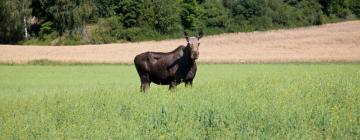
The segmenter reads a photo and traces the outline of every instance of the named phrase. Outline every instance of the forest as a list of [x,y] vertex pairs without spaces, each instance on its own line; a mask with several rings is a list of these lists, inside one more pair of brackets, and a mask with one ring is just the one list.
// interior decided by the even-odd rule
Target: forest
[[360,18],[360,0],[0,0],[0,44],[48,45],[67,45],[90,44],[102,44],[107,43],[149,40],[158,40],[181,37],[183,31],[196,32],[200,30],[204,31],[207,35],[224,33],[239,32],[261,31],[273,29],[291,28],[315,25],[320,25],[326,23]]

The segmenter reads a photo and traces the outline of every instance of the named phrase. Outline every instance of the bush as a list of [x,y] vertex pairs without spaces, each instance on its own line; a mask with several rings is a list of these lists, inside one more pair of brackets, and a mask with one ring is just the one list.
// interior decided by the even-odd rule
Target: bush
[[328,10],[329,14],[333,14],[340,18],[346,19],[350,14],[351,16],[351,10],[349,8],[348,1],[346,0],[329,0],[329,6],[327,10]]
[[269,29],[273,28],[272,27],[272,19],[270,17],[266,16],[262,16],[260,17],[254,17],[250,19],[250,22],[253,27],[254,25],[255,30],[258,30],[263,31]]
[[144,28],[132,27],[134,28],[129,28],[125,30],[124,31],[121,38],[127,41],[131,41],[132,42],[136,41],[151,40],[155,40],[159,39],[161,35],[157,32],[148,28]]
[[180,11],[177,6],[179,5],[178,3],[173,1],[174,0],[154,0],[154,10],[153,8],[154,14],[154,24],[155,22],[154,26],[157,31],[164,34],[167,34],[171,32],[178,31],[181,29],[180,21],[180,17],[179,15]]
[[204,13],[202,16],[202,22],[204,22],[205,23],[207,27],[214,28],[214,27],[223,28],[228,24],[229,18],[229,12],[222,4],[222,3],[217,0],[207,0],[203,5]]
[[24,7],[28,2],[29,1],[13,0],[0,0],[0,43],[9,43],[11,44],[24,39],[24,28],[26,28],[24,24],[24,20],[26,20],[29,12],[27,8],[28,7]]
[[272,0],[271,2],[270,0],[269,7],[271,8],[271,12],[269,14],[272,20],[273,25],[275,28],[294,27],[296,26],[296,21],[297,23],[295,16],[296,18],[296,8],[292,7],[289,5],[279,0]]
[[321,5],[318,3],[314,1],[310,0],[304,0],[300,2],[295,6],[297,9],[296,16],[298,23],[299,24],[295,26],[302,26],[315,25],[319,25],[324,23],[324,17],[323,13],[321,9]]
[[360,0],[349,0],[349,6],[353,13],[360,18]]
[[41,25],[39,34],[40,38],[43,38],[47,35],[53,32],[54,32],[53,27],[52,29],[53,23],[51,21],[47,21],[49,22],[46,22]]
[[98,24],[97,24],[91,32],[91,42],[97,44],[111,43],[117,41],[115,40],[121,39],[123,35],[124,29],[121,23],[121,18],[117,16],[112,16],[112,17],[104,19],[99,20]]
[[183,4],[182,5],[182,11],[180,14],[181,21],[184,28],[186,29],[195,30],[199,30],[204,28],[204,25],[200,19],[203,13],[203,10],[201,6],[200,7],[196,0],[184,0]]
[[60,38],[60,40],[55,44],[58,45],[80,45],[88,43],[84,40],[83,41],[83,36],[81,34],[77,33],[77,34],[68,35],[62,38]]
[[139,26],[141,21],[140,20],[142,15],[143,3],[141,0],[123,0],[119,2],[118,6],[119,7],[115,9],[115,11],[119,16],[123,17],[122,20],[123,26],[129,28]]

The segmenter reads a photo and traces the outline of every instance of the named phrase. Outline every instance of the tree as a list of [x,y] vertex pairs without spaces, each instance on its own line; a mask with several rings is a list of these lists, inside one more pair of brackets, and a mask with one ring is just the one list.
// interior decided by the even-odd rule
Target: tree
[[[233,14],[236,18],[238,20],[247,20],[251,27],[252,27],[256,30],[264,30],[269,28],[272,27],[272,20],[268,14],[272,11],[271,10],[269,6],[268,1],[264,0],[239,0],[234,3],[233,8]],[[237,22],[241,22],[243,21],[239,21]]]
[[143,0],[123,0],[118,3],[117,8],[115,8],[115,12],[120,16],[121,16],[123,21],[122,22],[124,26],[128,28],[140,26],[140,18],[142,14],[143,4]]
[[85,32],[84,27],[85,27],[87,22],[89,21],[90,17],[93,13],[94,9],[94,4],[87,0],[78,0],[77,6],[73,9],[72,14],[73,25],[69,27],[74,30],[75,28],[75,32],[80,32],[84,35]]
[[297,9],[296,17],[298,22],[299,22],[297,26],[310,25],[319,25],[323,23],[323,16],[324,16],[322,11],[321,6],[318,2],[311,0],[304,0],[295,5],[295,6]]
[[234,9],[236,14],[240,14],[244,16],[246,19],[250,19],[254,17],[260,17],[266,15],[267,11],[268,13],[269,8],[268,4],[266,0],[241,0],[236,3],[236,8]]
[[353,13],[359,17],[360,17],[360,0],[349,0],[350,9],[351,9]]
[[32,0],[30,6],[32,10],[32,16],[34,16],[40,19],[48,21],[51,20],[53,20],[53,13],[51,13],[50,8],[52,6],[55,4],[55,0]]
[[20,40],[25,38],[26,36],[28,24],[28,20],[31,14],[31,10],[29,10],[30,3],[26,0],[17,0],[5,1],[1,0],[0,3],[0,43],[14,43]]
[[118,2],[118,0],[93,0],[94,7],[95,9],[95,13],[96,17],[100,17],[101,18],[113,16],[115,15],[115,10],[117,6]]
[[333,14],[337,16],[338,17],[346,19],[344,18],[346,18],[351,14],[351,10],[349,8],[348,1],[346,0],[330,0],[329,3],[329,8],[327,9],[330,14]]
[[269,1],[269,6],[271,10],[271,11],[269,14],[272,19],[272,22],[274,26],[278,28],[285,27],[292,27],[296,26],[297,21],[296,20],[296,8],[290,6],[296,3],[293,1],[289,1],[293,4],[290,5],[284,2],[282,1],[284,0],[271,0],[273,1]]
[[155,23],[155,29],[158,31],[162,33],[169,33],[180,29],[180,20],[179,13],[180,11],[179,4],[177,1],[171,0],[153,0],[154,7]]
[[55,27],[59,33],[59,34],[61,37],[67,28],[70,29],[71,26],[73,26],[72,14],[72,10],[76,7],[75,3],[71,0],[55,0],[55,3],[49,9],[52,14],[53,20]]
[[49,10],[52,14],[53,22],[60,36],[64,35],[63,34],[66,30],[70,30],[72,32],[82,32],[83,27],[88,20],[93,11],[93,5],[89,1],[83,0],[55,0],[55,3],[49,9]]
[[319,2],[322,6],[323,7],[322,9],[326,15],[327,14],[329,16],[334,15],[340,18],[347,18],[351,13],[349,0],[319,0]]
[[203,13],[203,11],[202,7],[198,4],[196,0],[184,0],[182,6],[182,10],[180,14],[181,21],[183,26],[185,29],[198,30],[202,28],[204,26],[200,19]]
[[206,0],[202,5],[204,10],[204,14],[202,15],[202,19],[204,23],[205,23],[207,27],[213,27],[224,28],[229,20],[229,12],[223,5],[221,1],[217,0]]

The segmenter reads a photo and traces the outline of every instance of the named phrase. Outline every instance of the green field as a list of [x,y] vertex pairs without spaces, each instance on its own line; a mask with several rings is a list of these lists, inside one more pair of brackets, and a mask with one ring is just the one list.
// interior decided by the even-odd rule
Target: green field
[[140,83],[134,67],[130,65],[48,65],[44,66],[34,65],[0,65],[0,139],[236,139],[326,139],[360,139],[360,64],[229,64],[207,65],[203,64],[198,67],[198,73],[193,88],[185,88],[183,84],[179,85],[175,92],[169,92],[167,86],[157,86],[152,84],[149,92],[145,94],[139,92]]

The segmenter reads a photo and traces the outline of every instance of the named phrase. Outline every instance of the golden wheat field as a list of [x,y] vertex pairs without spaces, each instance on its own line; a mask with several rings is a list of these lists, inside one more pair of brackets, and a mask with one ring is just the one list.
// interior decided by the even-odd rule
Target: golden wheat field
[[[226,34],[210,36],[205,36],[201,41],[199,62],[206,63],[242,63],[265,62],[347,62],[360,61],[360,21],[350,21],[346,22],[293,29],[279,30],[275,30],[263,32],[237,33]],[[149,41],[134,43],[108,44],[102,45],[61,46],[30,46],[8,45],[0,45],[0,62],[5,63],[26,63],[34,60],[45,59],[54,61],[71,62],[96,63],[132,63],[134,56],[142,52],[149,51],[160,51],[164,52],[173,50],[180,45],[185,45],[185,39],[174,39],[176,40],[154,41]]]

